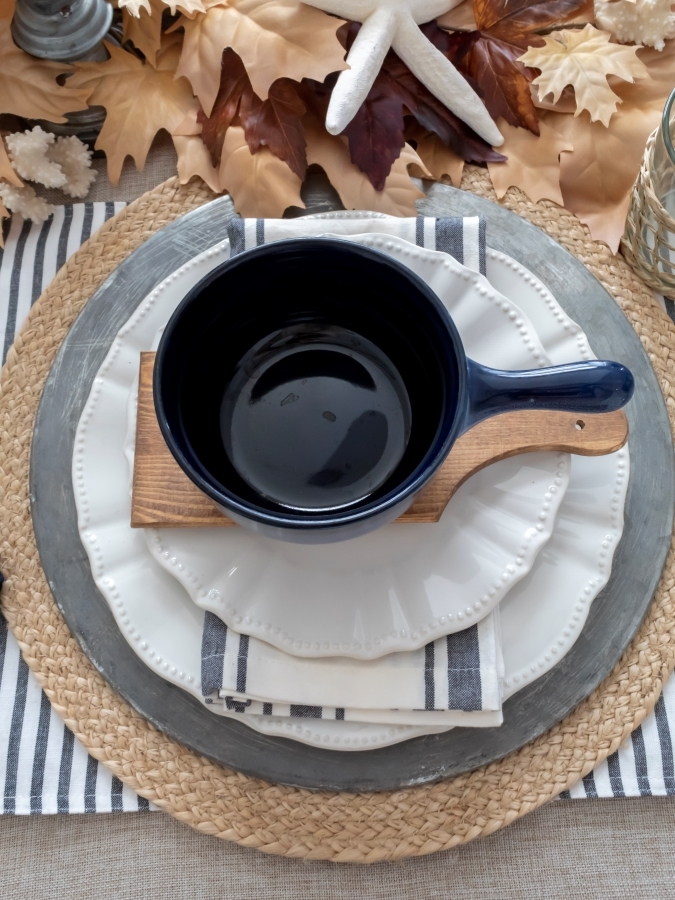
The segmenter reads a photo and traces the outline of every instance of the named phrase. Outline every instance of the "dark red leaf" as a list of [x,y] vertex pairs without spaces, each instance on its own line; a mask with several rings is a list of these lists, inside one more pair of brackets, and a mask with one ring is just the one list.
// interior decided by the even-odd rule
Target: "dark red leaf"
[[482,100],[494,120],[501,116],[512,126],[525,127],[535,134],[539,134],[538,118],[531,94],[530,83],[534,74],[516,59],[524,52],[524,48],[516,47],[497,38],[488,33],[483,35],[474,45],[467,55],[465,72],[480,84]]
[[538,120],[530,89],[533,72],[516,60],[530,47],[542,45],[543,39],[533,32],[557,24],[571,16],[584,5],[585,0],[473,0],[473,11],[477,26],[477,31],[450,35],[447,41],[434,34],[430,37],[438,48],[468,77],[475,80],[487,109],[493,118],[503,117],[509,124],[527,128],[535,134],[539,134]]
[[404,106],[420,125],[435,133],[449,147],[466,161],[480,163],[504,161],[505,157],[496,151],[473,131],[470,127],[449,110],[416,78],[399,58],[392,52],[387,55],[382,72],[390,81],[390,91],[395,91],[402,101]]
[[478,30],[483,31],[499,28],[503,32],[512,29],[519,34],[528,33],[562,23],[576,13],[584,4],[586,0],[473,0],[473,10]]
[[251,153],[256,153],[262,146],[266,146],[280,159],[284,161],[299,178],[304,179],[307,167],[306,144],[302,117],[306,111],[306,107],[298,92],[299,85],[290,79],[282,78],[276,80],[270,87],[267,100],[261,101],[253,92],[242,94],[239,115]]
[[367,175],[376,191],[383,190],[386,179],[405,142],[404,131],[403,103],[400,95],[391,86],[390,80],[386,75],[378,74],[368,96],[344,131],[348,139],[352,162]]
[[198,113],[197,120],[202,126],[202,140],[210,152],[214,166],[219,162],[226,131],[237,115],[242,94],[253,95],[252,88],[242,60],[230,47],[223,52],[221,67],[221,79],[219,91],[210,117],[207,117],[201,108]]

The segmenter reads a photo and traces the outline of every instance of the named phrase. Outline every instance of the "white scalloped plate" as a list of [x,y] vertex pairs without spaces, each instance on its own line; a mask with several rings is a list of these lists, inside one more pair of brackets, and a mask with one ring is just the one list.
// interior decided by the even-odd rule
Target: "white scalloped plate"
[[[613,553],[621,534],[629,458],[625,450],[611,456],[595,459],[573,457],[571,483],[560,509],[553,536],[536,561],[531,572],[512,589],[501,606],[505,670],[505,699],[556,663],[573,644],[583,626],[590,604],[608,579]],[[112,535],[116,550],[113,554],[105,531],[88,531],[86,499],[76,492],[83,541],[89,555],[96,582],[111,607],[121,631],[148,667],[202,701],[199,675],[203,612],[187,601],[184,590],[148,554],[142,534],[126,527],[122,546],[118,546],[120,535]],[[593,356],[584,337],[539,281],[506,255],[488,250],[488,274],[497,286],[508,289],[508,281],[516,274],[519,301],[534,321],[550,321],[555,340],[545,346],[555,364]],[[383,746],[429,732],[433,729],[315,720],[311,722],[250,715],[243,717],[247,725],[258,731],[348,751]],[[105,502],[108,521],[129,518],[128,471],[116,467]],[[114,429],[109,438],[118,444],[120,432]],[[205,274],[206,268],[194,272],[194,282]],[[129,363],[135,376],[138,356]],[[238,714],[222,710],[222,714],[236,718]],[[124,391],[125,412],[128,389]],[[137,353],[149,344],[136,347]]]
[[[341,655],[364,659],[419,648],[435,637],[458,630],[489,612],[530,568],[540,548],[550,536],[555,515],[567,483],[569,456],[539,452],[504,460],[478,473],[461,487],[437,524],[391,524],[354,541],[308,547],[265,538],[243,529],[163,529],[152,532],[151,545],[156,559],[179,580],[197,605],[217,615],[233,629],[264,640],[294,655],[312,657]],[[525,316],[509,299],[494,291],[483,277],[469,270],[444,253],[417,247],[399,238],[374,233],[348,238],[398,259],[426,281],[450,310],[468,353],[476,361],[499,368],[516,369],[546,365],[549,360]],[[162,309],[171,308],[180,291],[178,283],[163,288],[172,297],[161,300]]]

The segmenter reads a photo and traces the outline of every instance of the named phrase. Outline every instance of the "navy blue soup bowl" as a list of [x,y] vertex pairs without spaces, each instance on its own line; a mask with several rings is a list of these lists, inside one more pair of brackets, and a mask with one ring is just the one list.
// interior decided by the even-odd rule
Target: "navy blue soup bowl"
[[468,359],[451,316],[434,292],[410,270],[378,251],[341,240],[310,238],[275,242],[235,256],[211,272],[184,298],[166,327],[157,352],[154,374],[154,400],[162,434],[181,468],[230,518],[254,531],[291,542],[320,543],[355,538],[400,516],[439,468],[458,436],[484,418],[518,409],[555,409],[583,413],[601,413],[622,407],[633,393],[631,372],[616,362],[594,361],[529,371],[505,372],[487,368]]

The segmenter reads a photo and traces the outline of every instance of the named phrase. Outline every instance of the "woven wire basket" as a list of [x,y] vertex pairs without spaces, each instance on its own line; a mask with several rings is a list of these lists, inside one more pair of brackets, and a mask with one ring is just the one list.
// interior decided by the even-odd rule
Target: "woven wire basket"
[[649,137],[638,177],[634,186],[621,247],[623,255],[634,270],[652,289],[675,299],[675,221],[661,204],[653,189],[650,172],[650,159],[658,128]]

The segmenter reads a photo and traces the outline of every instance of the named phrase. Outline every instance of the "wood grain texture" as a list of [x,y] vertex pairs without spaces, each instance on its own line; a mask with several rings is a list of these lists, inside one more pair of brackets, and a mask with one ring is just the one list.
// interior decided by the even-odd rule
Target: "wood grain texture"
[[[428,523],[438,522],[448,502],[458,488],[473,474],[491,463],[522,453],[549,450],[591,456],[603,455],[620,449],[626,442],[628,435],[628,421],[623,411],[598,415],[583,415],[561,412],[527,410],[505,414],[485,420],[460,437],[437,474],[397,522]],[[175,461],[159,429],[153,399],[152,384],[155,353],[145,351],[141,356],[131,522],[131,527],[214,527],[234,525],[185,474]]]

